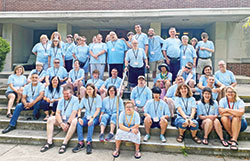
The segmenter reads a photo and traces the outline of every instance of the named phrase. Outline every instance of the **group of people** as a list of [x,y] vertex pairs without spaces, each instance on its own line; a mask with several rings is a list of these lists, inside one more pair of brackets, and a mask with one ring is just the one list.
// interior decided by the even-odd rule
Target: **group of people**
[[[120,154],[120,145],[122,141],[132,141],[135,145],[135,158],[141,158],[140,148],[141,136],[139,126],[144,124],[146,134],[143,139],[144,142],[150,141],[150,128],[160,128],[159,138],[162,143],[168,142],[165,135],[169,123],[180,131],[175,141],[183,143],[185,131],[190,130],[193,141],[199,144],[209,145],[208,136],[214,128],[223,146],[229,146],[233,150],[238,150],[238,135],[248,127],[244,116],[245,108],[244,102],[239,98],[234,87],[238,84],[232,72],[226,69],[226,63],[221,60],[218,64],[220,70],[213,75],[211,59],[214,48],[212,41],[208,41],[208,33],[201,33],[202,42],[193,37],[190,46],[188,36],[182,36],[181,40],[177,37],[175,28],[169,28],[170,37],[165,40],[155,34],[154,29],[150,28],[147,35],[141,31],[141,25],[135,25],[136,34],[128,32],[128,41],[123,38],[118,40],[116,33],[111,31],[106,39],[106,43],[102,43],[102,35],[99,34],[93,37],[93,42],[87,45],[85,36],[67,35],[66,43],[62,42],[60,33],[54,32],[49,41],[45,34],[40,37],[41,42],[35,45],[32,51],[37,57],[36,68],[31,71],[27,79],[24,75],[24,67],[16,66],[13,74],[9,76],[6,96],[9,100],[8,104],[7,117],[11,118],[9,126],[1,132],[6,133],[14,130],[21,111],[26,110],[33,110],[33,119],[37,120],[40,116],[39,110],[43,109],[45,114],[44,121],[47,121],[47,143],[41,147],[41,152],[45,152],[54,146],[53,141],[53,134],[55,125],[67,133],[59,150],[60,155],[66,151],[68,142],[77,129],[78,144],[71,150],[75,153],[84,149],[86,143],[86,154],[92,154],[92,138],[95,126],[100,126],[99,140],[102,142],[111,140],[115,138],[116,148],[112,155],[117,158]],[[128,90],[131,90],[130,101],[123,102],[122,97],[124,88],[123,77],[123,71],[128,71]],[[152,90],[147,86],[145,76],[146,67],[151,70],[154,84]],[[103,77],[107,59],[109,77],[105,81]],[[204,136],[202,140],[196,135],[199,128],[204,130]],[[83,127],[87,127],[87,138],[85,144],[83,134]],[[226,141],[223,136],[223,127],[230,138]],[[104,130],[110,124],[110,130],[105,138]],[[17,105],[12,115],[11,110],[15,100]],[[91,78],[87,79],[90,70]],[[199,97],[193,98],[194,94]]]

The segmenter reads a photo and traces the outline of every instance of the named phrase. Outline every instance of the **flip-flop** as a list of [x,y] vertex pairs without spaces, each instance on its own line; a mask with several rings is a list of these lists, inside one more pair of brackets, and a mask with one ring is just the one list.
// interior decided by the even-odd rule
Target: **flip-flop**
[[204,145],[208,145],[208,138],[204,138],[202,141],[202,142]]
[[141,154],[140,151],[136,151],[135,154],[135,156],[134,156],[136,159],[140,159],[141,158]]
[[182,143],[184,139],[183,135],[179,135],[176,139],[177,142]]
[[231,140],[232,144],[231,143],[230,149],[236,151],[238,150],[238,145],[237,141],[233,140]]
[[220,140],[221,144],[225,147],[228,147],[229,146],[228,142],[224,140]]
[[59,154],[61,154],[65,153],[67,148],[67,144],[62,144],[60,148],[59,149]]
[[[114,158],[118,158],[120,154],[120,150],[115,150],[112,155],[113,155]],[[114,153],[115,153],[115,154],[114,155]]]
[[45,145],[41,147],[40,152],[45,152],[53,147],[54,147],[54,146],[53,142],[52,144],[46,143]]

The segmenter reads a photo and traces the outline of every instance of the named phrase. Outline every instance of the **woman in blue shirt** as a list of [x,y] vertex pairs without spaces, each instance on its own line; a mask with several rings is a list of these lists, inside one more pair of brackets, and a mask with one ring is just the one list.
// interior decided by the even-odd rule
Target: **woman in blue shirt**
[[[78,114],[77,132],[78,138],[78,143],[76,147],[71,150],[75,153],[78,152],[84,148],[84,142],[83,131],[83,127],[87,126],[88,127],[87,142],[86,152],[87,154],[91,154],[92,152],[92,138],[94,130],[94,126],[100,125],[99,124],[99,116],[100,110],[102,106],[102,101],[100,96],[96,94],[95,87],[93,84],[87,84],[86,89],[85,97],[81,100],[80,107]],[[81,115],[81,111],[83,107],[85,108],[85,112],[84,117],[80,117]]]
[[201,142],[201,140],[196,136],[197,132],[199,126],[197,121],[195,119],[196,108],[196,103],[194,97],[192,97],[193,94],[190,87],[188,85],[184,84],[180,84],[177,89],[175,95],[175,105],[177,113],[178,114],[176,119],[175,122],[177,129],[178,127],[179,135],[176,140],[181,143],[182,141],[183,143],[184,136],[183,136],[185,131],[188,129],[191,131],[192,139],[194,141],[198,144],[202,143]]
[[220,139],[223,146],[227,147],[228,145],[228,143],[224,140],[223,135],[222,126],[219,120],[218,119],[218,105],[217,101],[213,99],[212,94],[212,89],[208,87],[205,87],[202,92],[202,97],[200,102],[198,103],[197,108],[197,115],[199,119],[198,123],[199,122],[201,126],[201,127],[204,131],[204,138],[202,142],[204,145],[208,145],[208,136],[213,129],[215,129],[216,132]]
[[54,59],[58,58],[60,61],[60,66],[65,66],[64,53],[64,51],[62,47],[58,38],[54,38],[52,42],[51,47],[49,50],[48,62],[48,66],[51,67],[52,64],[53,66]]
[[65,53],[65,67],[68,73],[72,68],[73,60],[73,53],[75,46],[74,42],[73,41],[73,36],[71,35],[67,35],[66,41],[68,42],[66,43],[65,44],[63,49]]
[[40,107],[43,109],[46,116],[44,119],[44,121],[47,121],[49,117],[50,110],[52,110],[51,115],[52,116],[54,116],[56,111],[58,102],[62,97],[62,90],[63,90],[61,86],[60,85],[60,81],[59,77],[55,76],[53,76],[50,82],[50,85],[45,88],[45,96],[43,97],[43,101],[41,102]]
[[245,105],[243,101],[238,96],[236,90],[232,87],[230,86],[225,89],[225,93],[226,97],[222,98],[219,103],[219,112],[221,116],[221,121],[224,127],[231,138],[228,142],[230,145],[230,149],[233,150],[238,150],[238,145],[237,141],[238,139],[239,133],[244,131],[247,127],[247,121],[246,121],[244,113],[245,113]]
[[16,66],[14,69],[14,74],[11,74],[8,78],[8,87],[6,93],[5,91],[5,96],[9,99],[8,102],[8,108],[6,117],[8,118],[12,118],[11,109],[13,106],[15,98],[16,100],[17,105],[21,99],[23,90],[26,83],[27,83],[26,78],[23,74],[24,74],[24,67],[22,66]]

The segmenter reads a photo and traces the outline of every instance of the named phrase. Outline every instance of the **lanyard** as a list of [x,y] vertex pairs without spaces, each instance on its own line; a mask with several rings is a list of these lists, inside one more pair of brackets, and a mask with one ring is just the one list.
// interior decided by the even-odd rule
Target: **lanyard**
[[39,75],[43,72],[43,68],[39,73],[38,71],[38,76],[41,76]]
[[89,96],[88,98],[88,105],[90,110],[90,114],[91,113],[94,100],[94,98],[92,98],[92,102],[90,106]]
[[115,41],[111,41],[111,43],[114,49],[117,41],[116,39]]
[[55,89],[54,94],[52,91],[52,99],[54,99],[56,92],[57,94],[56,88],[53,88],[54,91]]
[[36,87],[33,91],[33,85],[31,84],[32,97],[34,97],[34,96],[36,89]]
[[153,52],[154,49],[154,36],[152,39],[148,39],[151,40],[150,47]]
[[135,37],[136,40],[138,40],[141,35],[142,34],[136,34]]
[[78,74],[80,69],[79,68],[76,75],[75,69],[74,72],[75,80],[77,80]]
[[[117,80],[117,78],[115,79],[111,78],[111,82],[114,86]],[[114,81],[113,82],[113,80],[114,80]]]
[[94,77],[92,80],[94,84],[95,85],[98,81],[98,79],[95,81]]
[[[67,104],[65,103],[65,100],[64,100],[64,115],[66,110],[67,110],[67,108],[70,102],[72,97],[70,98]],[[65,104],[66,104],[66,105]]]
[[166,80],[168,77],[168,71],[166,74],[160,73],[160,75],[161,79]]
[[186,112],[189,112],[187,111],[188,109],[188,98],[185,104],[185,102],[183,98],[182,97],[182,101],[185,107]]
[[115,97],[113,98],[113,102],[111,106],[111,100],[109,96],[109,105],[111,108],[111,114],[113,112],[113,108],[115,103]]
[[53,68],[53,70],[56,77],[58,72],[59,72],[59,68],[58,67],[57,72],[55,72],[55,68]]
[[56,47],[56,52],[54,47],[53,49],[54,53],[54,57],[56,57],[58,51],[58,47]]
[[137,91],[139,99],[141,95],[146,87],[147,86],[144,86],[140,94],[139,91],[139,87],[137,85]]
[[135,59],[137,60],[139,49],[136,50],[136,53],[134,49],[132,49]]
[[187,45],[185,49],[183,45],[183,55],[185,56],[186,51],[188,46]]
[[206,108],[207,103],[206,105],[205,103],[205,107],[207,115],[209,115],[211,106],[208,104],[208,108]]
[[227,97],[227,100],[229,109],[233,109],[234,107],[235,102],[234,101],[232,108],[229,101]]
[[131,117],[129,123],[128,121],[126,113],[125,115],[126,123],[127,123],[129,128],[130,128],[130,124],[131,125],[134,113],[134,111]]
[[46,47],[44,47],[43,43],[42,46],[44,49],[45,53],[47,53],[47,47],[48,43],[46,43]]
[[157,113],[160,102],[161,101],[158,101],[158,105],[156,107],[156,101],[154,101],[154,107],[155,117],[157,117]]

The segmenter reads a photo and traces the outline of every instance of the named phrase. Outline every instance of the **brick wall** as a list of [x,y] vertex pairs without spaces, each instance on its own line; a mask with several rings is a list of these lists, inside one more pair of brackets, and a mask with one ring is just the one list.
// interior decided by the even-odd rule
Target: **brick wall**
[[242,64],[238,63],[227,63],[227,69],[231,71],[236,75],[243,75],[250,76],[250,63],[240,63]]
[[250,0],[0,0],[0,11],[34,11],[67,10],[123,10],[144,9],[163,9],[186,8],[219,8],[250,7]]

